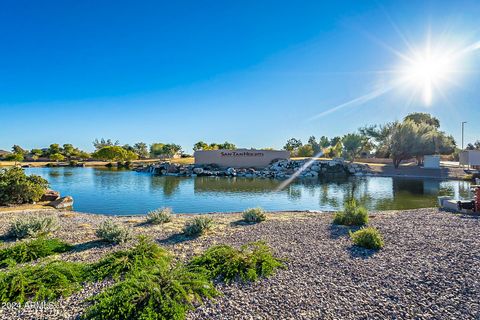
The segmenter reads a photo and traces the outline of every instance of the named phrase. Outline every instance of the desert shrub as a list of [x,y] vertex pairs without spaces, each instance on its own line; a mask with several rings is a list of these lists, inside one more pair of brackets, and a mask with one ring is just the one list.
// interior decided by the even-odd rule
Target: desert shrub
[[120,225],[116,223],[112,220],[104,220],[96,231],[96,235],[103,240],[108,242],[117,244],[126,242],[132,239],[132,236],[130,231],[127,227]]
[[350,232],[350,236],[354,244],[368,249],[379,249],[383,247],[384,243],[383,238],[381,234],[376,228],[372,227],[365,227],[355,232]]
[[140,237],[138,243],[131,249],[114,252],[109,254],[99,261],[91,265],[90,271],[90,276],[95,280],[103,279],[108,277],[117,278],[127,273],[138,272],[146,268],[149,268],[155,266],[159,268],[167,268],[167,267],[171,260],[170,254],[150,239],[145,237]]
[[21,168],[15,167],[7,168],[0,169],[0,205],[31,203],[38,201],[47,189],[48,187],[48,182],[39,176],[33,175],[27,176]]
[[151,211],[147,214],[147,222],[151,224],[160,224],[167,223],[172,221],[173,217],[172,209],[170,208],[160,208],[155,210]]
[[39,238],[27,241],[23,241],[14,245],[0,250],[0,267],[4,267],[16,263],[23,263],[31,261],[58,253],[69,251],[72,247],[72,246],[58,239]]
[[212,228],[214,224],[213,219],[208,217],[203,216],[199,216],[192,219],[191,219],[185,223],[185,225],[183,229],[184,234],[188,236],[198,236],[203,234]]
[[243,210],[242,216],[244,221],[252,223],[257,223],[263,221],[267,220],[266,219],[265,211],[261,208],[251,208],[244,211]]
[[185,319],[187,312],[206,299],[213,297],[218,294],[212,283],[205,274],[191,271],[183,266],[178,266],[172,269],[162,268],[156,268],[152,270],[137,272],[99,294],[89,299],[94,304],[86,310],[81,318],[85,319]]
[[8,236],[14,237],[18,239],[29,237],[38,237],[47,235],[54,231],[58,229],[58,219],[54,216],[29,215],[31,216],[22,217],[18,218],[12,222],[9,228],[8,232]]
[[80,284],[84,278],[85,270],[83,264],[59,261],[54,261],[43,265],[27,266],[17,268],[13,268],[5,272],[0,272],[0,301],[5,303],[10,302],[17,302],[23,304],[28,300],[39,301],[48,301],[56,299],[60,297],[65,297],[70,295],[81,288]]
[[351,226],[358,226],[365,225],[368,221],[368,212],[365,207],[358,205],[355,199],[351,199],[347,200],[344,206],[344,210],[341,212],[337,212],[334,217],[333,223],[336,224]]
[[284,267],[282,259],[274,257],[271,248],[263,242],[253,242],[245,245],[238,249],[232,247],[227,245],[221,245],[212,247],[208,249],[202,254],[193,258],[187,266],[194,269],[203,269],[213,279],[218,277],[228,283],[237,279],[244,281],[254,281],[261,277],[267,277],[273,274],[277,268]]

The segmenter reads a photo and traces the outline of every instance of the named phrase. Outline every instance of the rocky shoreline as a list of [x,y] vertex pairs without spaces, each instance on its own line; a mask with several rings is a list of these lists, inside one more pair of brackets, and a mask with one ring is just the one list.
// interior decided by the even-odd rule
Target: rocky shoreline
[[303,160],[282,160],[276,161],[265,168],[222,168],[214,164],[206,165],[197,165],[193,164],[187,165],[168,162],[163,162],[141,167],[135,168],[136,171],[150,173],[155,175],[178,176],[185,176],[189,177],[198,176],[220,176],[235,177],[287,179],[293,176],[300,178],[310,178],[340,176],[357,175],[364,175],[368,173],[368,166],[362,164],[347,162],[342,159],[326,160],[313,160],[305,159]]
[[[144,217],[115,217],[53,210],[37,212],[0,213],[0,233],[4,232],[13,218],[30,214],[49,214],[58,216],[61,228],[53,235],[75,245],[75,251],[59,255],[55,258],[71,261],[96,261],[106,254],[129,245],[113,246],[98,242],[94,230],[105,219],[113,219],[117,222],[131,227],[134,233],[148,235],[170,251],[180,260],[185,260],[213,245],[222,243],[238,246],[250,241],[265,240],[274,250],[277,255],[287,259],[287,270],[281,270],[272,277],[248,284],[236,283],[229,285],[217,284],[223,295],[199,307],[188,315],[188,319],[390,319],[478,319],[480,315],[480,286],[478,270],[480,270],[480,239],[478,235],[480,220],[478,216],[453,214],[431,208],[399,211],[371,212],[369,224],[379,229],[385,237],[385,248],[377,252],[352,246],[347,227],[331,225],[332,217],[331,213],[307,212],[272,212],[267,214],[267,220],[258,224],[248,225],[235,223],[242,217],[239,213],[223,214],[210,214],[217,224],[213,232],[200,238],[188,239],[180,236],[181,227],[192,215],[177,215],[173,222],[162,226],[144,225]],[[82,291],[52,304],[44,311],[25,308],[0,308],[0,319],[76,319],[88,304],[85,299],[112,284],[108,281],[85,285]]]

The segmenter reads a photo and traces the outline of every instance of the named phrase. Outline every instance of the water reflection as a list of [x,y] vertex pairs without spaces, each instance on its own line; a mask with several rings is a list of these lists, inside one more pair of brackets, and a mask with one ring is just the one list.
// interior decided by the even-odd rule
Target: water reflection
[[297,180],[281,191],[277,191],[281,181],[266,179],[211,177],[198,177],[194,178],[153,176],[127,170],[82,168],[27,168],[27,173],[38,174],[49,180],[52,188],[73,196],[75,200],[74,208],[80,211],[110,214],[142,214],[159,207],[166,206],[172,207],[176,212],[191,212],[236,211],[255,206],[261,206],[268,210],[339,210],[346,198],[353,196],[371,210],[402,209],[436,206],[437,195],[450,195],[465,198],[469,197],[469,183],[462,181],[448,181],[375,177],[354,177],[339,179],[322,179]]

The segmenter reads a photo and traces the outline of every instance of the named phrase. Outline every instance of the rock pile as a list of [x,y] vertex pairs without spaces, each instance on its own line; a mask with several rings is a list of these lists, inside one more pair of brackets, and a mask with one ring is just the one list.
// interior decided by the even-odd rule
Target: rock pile
[[266,178],[287,179],[294,175],[300,178],[314,178],[326,176],[337,176],[362,175],[367,172],[367,167],[361,164],[346,162],[341,159],[327,160],[281,160],[274,162],[266,168],[259,169],[253,168],[221,168],[214,164],[208,165],[188,165],[165,162],[150,165],[137,168],[135,170],[141,172],[148,172],[156,175],[175,176],[218,176],[235,177],[258,178]]

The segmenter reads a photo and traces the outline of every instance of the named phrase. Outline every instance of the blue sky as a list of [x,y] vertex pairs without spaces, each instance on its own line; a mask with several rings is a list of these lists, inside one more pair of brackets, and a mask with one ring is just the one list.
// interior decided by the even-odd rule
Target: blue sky
[[[480,138],[480,126],[472,120],[480,118],[480,79],[476,71],[480,60],[480,50],[471,50],[456,62],[457,73],[451,75],[453,83],[442,83],[441,90],[434,92],[431,106],[412,94],[413,87],[396,87],[382,95],[370,95],[377,90],[383,91],[398,76],[381,70],[390,70],[402,62],[397,53],[408,52],[409,47],[424,47],[428,33],[439,48],[464,48],[480,41],[480,3],[476,1],[113,1],[35,1],[7,0],[0,3],[0,149],[10,149],[14,143],[29,148],[47,146],[51,143],[70,143],[90,151],[93,139],[104,137],[131,144],[139,141],[179,143],[188,153],[197,140],[221,142],[228,140],[242,147],[282,147],[286,139],[296,136],[306,142],[310,135],[331,137],[353,131],[362,125],[397,120],[414,111],[431,112],[441,120],[443,129],[460,140],[460,121],[471,121],[466,127],[466,143]],[[373,98],[346,105],[331,113],[338,106],[360,97]]]

